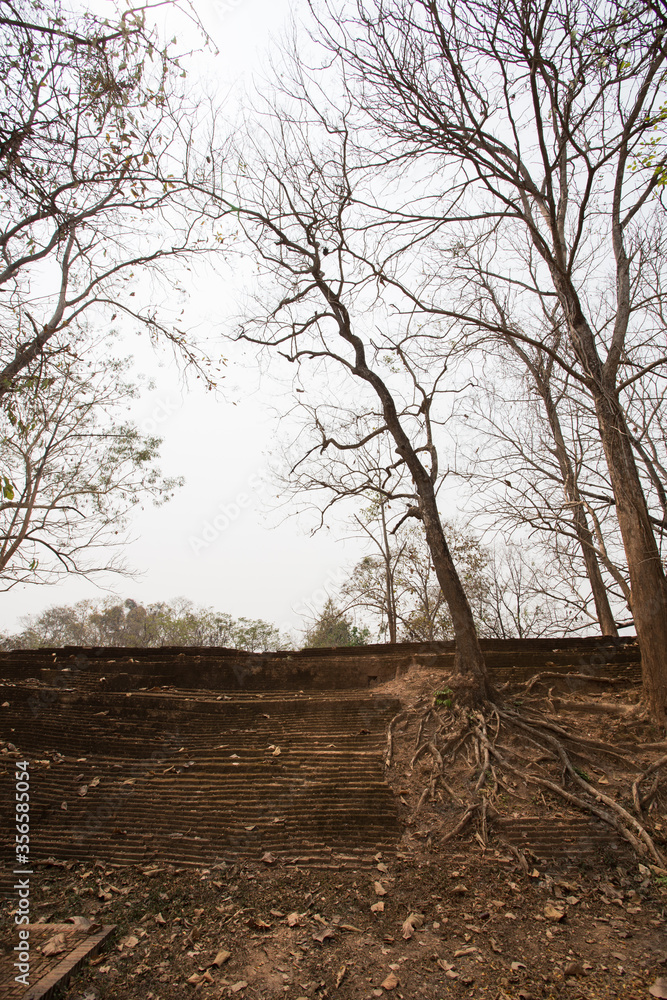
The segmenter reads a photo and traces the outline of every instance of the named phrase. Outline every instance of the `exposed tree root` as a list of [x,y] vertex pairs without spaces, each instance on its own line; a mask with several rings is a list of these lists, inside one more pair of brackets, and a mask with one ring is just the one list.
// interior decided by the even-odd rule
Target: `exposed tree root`
[[[651,860],[662,869],[667,864],[660,836],[661,824],[654,828],[652,822],[666,806],[660,771],[667,765],[667,754],[648,763],[648,749],[663,749],[666,744],[646,744],[641,748],[644,758],[640,763],[621,747],[570,732],[557,721],[529,706],[504,706],[488,703],[481,708],[462,707],[456,702],[451,708],[440,708],[420,702],[399,712],[389,724],[385,762],[390,767],[397,751],[393,743],[397,724],[405,719],[404,740],[414,740],[414,750],[406,757],[407,748],[401,744],[402,757],[410,772],[418,771],[422,785],[410,822],[414,824],[425,809],[442,813],[458,805],[464,812],[452,827],[443,819],[436,823],[438,843],[442,844],[454,838],[475,818],[477,829],[475,836],[484,849],[488,844],[488,820],[502,812],[502,805],[513,799],[539,801],[548,809],[550,796],[605,823],[630,845],[639,857]],[[509,844],[503,844],[524,868],[528,866],[524,856]],[[612,784],[605,775],[610,774],[613,767],[613,795],[599,787],[601,783]],[[602,774],[601,778],[591,778],[579,764]],[[532,680],[544,679],[545,673]]]
[[499,836],[498,841],[510,854],[514,856],[526,874],[529,874],[530,869],[526,859],[524,853]]
[[401,711],[395,715],[389,724],[387,736],[387,748],[385,756],[385,766],[389,767],[391,764],[393,753],[393,735],[395,727],[400,720],[407,719],[411,711],[407,709]]
[[667,754],[654,762],[637,778],[633,784],[632,789],[633,802],[638,816],[642,816],[643,810],[656,796],[659,786],[659,782],[657,774],[651,789],[647,795],[642,798],[639,793],[639,787],[642,781],[667,764]]
[[477,811],[479,807],[478,805],[473,805],[468,807],[456,826],[440,837],[440,842],[443,843],[451,839],[461,832],[465,828],[472,817]]
[[581,680],[591,683],[596,683],[608,685],[627,683],[624,679],[604,676],[591,675],[577,672],[563,673],[555,671],[544,671],[533,676],[529,681],[525,682],[524,693],[527,694],[538,684],[545,679],[558,679],[566,681],[573,680]]

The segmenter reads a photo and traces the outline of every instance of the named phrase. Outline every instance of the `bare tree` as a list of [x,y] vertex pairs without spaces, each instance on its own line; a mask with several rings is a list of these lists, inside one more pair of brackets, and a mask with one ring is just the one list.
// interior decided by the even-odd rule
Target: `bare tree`
[[308,453],[329,453],[345,459],[351,481],[355,478],[354,454],[378,441],[391,457],[384,465],[384,481],[379,485],[360,469],[362,489],[386,498],[399,495],[405,502],[405,514],[422,520],[438,581],[448,604],[457,641],[456,667],[472,700],[484,699],[488,691],[488,679],[472,613],[449,550],[436,500],[441,474],[433,431],[433,406],[447,367],[441,362],[433,369],[428,336],[408,323],[392,319],[374,331],[366,318],[370,309],[378,316],[386,307],[369,244],[373,236],[355,211],[345,129],[316,149],[306,122],[282,122],[280,137],[266,156],[259,148],[243,150],[243,172],[238,180],[239,221],[263,271],[262,290],[270,287],[276,298],[268,305],[261,293],[257,314],[242,325],[239,338],[262,347],[296,367],[300,383],[314,386],[315,392],[355,393],[355,412],[371,416],[340,421],[340,405],[329,412],[326,424],[322,406],[316,415]]
[[[655,317],[663,300],[664,253],[657,260],[651,250],[663,244],[661,200],[667,157],[653,130],[664,121],[663,80],[667,54],[666,19],[661,7],[638,0],[631,8],[561,0],[499,6],[483,0],[461,4],[433,0],[359,0],[355,15],[319,16],[323,36],[345,66],[348,96],[374,131],[373,159],[423,179],[428,163],[438,171],[437,190],[415,198],[412,220],[394,211],[393,223],[432,220],[435,248],[452,267],[437,269],[429,286],[411,287],[386,274],[417,308],[435,312],[468,330],[504,336],[543,350],[590,396],[602,441],[631,582],[633,614],[642,651],[645,697],[653,718],[664,724],[667,691],[667,585],[627,423],[625,398],[628,388],[651,372],[664,372],[667,361]],[[539,314],[544,297],[551,297],[558,311],[566,348],[551,348],[529,334],[531,310]],[[491,284],[509,322],[501,323],[486,291]],[[482,256],[476,279],[469,269],[456,273],[457,259],[469,263]]]
[[528,539],[544,566],[560,567],[564,583],[585,576],[591,596],[581,595],[581,608],[591,624],[598,621],[602,635],[618,635],[611,599],[618,615],[619,600],[629,604],[630,590],[604,459],[595,425],[595,416],[579,393],[572,393],[566,380],[558,379],[543,353],[517,347],[523,370],[514,370],[504,358],[484,376],[484,387],[460,402],[457,439],[458,469],[474,489],[471,506],[481,515],[489,532]]
[[573,578],[566,579],[559,564],[547,564],[544,559],[532,560],[526,554],[531,551],[530,543],[508,545],[492,550],[485,578],[480,613],[482,620],[480,630],[483,635],[501,638],[563,636],[590,627],[590,619],[585,612],[585,601],[575,588]]
[[542,405],[553,443],[554,456],[557,462],[570,515],[571,530],[576,538],[582,555],[591,589],[599,623],[603,635],[617,636],[618,632],[600,567],[584,499],[580,493],[577,472],[566,442],[554,391],[553,378],[554,358],[534,349],[513,339],[509,342],[511,348],[525,365]]

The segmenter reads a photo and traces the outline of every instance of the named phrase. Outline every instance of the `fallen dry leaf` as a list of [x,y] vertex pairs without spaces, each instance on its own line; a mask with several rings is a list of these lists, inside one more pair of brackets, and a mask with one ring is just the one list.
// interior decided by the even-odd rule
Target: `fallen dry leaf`
[[413,912],[409,914],[408,918],[402,923],[402,935],[405,940],[409,940],[413,936],[415,929],[421,927],[424,922],[424,917],[422,914]]
[[475,953],[479,951],[478,947],[471,946],[456,950],[454,953],[454,957],[456,958]]
[[215,958],[212,963],[213,966],[219,967],[223,965],[231,957],[231,953],[227,950],[221,949],[217,954]]
[[247,981],[241,980],[233,984],[230,988],[233,993],[236,993],[246,988],[248,985]]
[[312,935],[313,940],[322,943],[327,939],[333,937],[334,934],[330,927],[326,927],[317,934]]
[[544,916],[548,919],[555,922],[559,922],[563,920],[565,916],[564,910],[556,907],[549,903],[547,903],[544,908]]
[[276,864],[276,857],[270,852],[265,852],[260,859],[263,863],[268,864]]
[[526,964],[518,961],[512,962],[510,967],[512,971],[518,971],[523,968],[523,970],[527,968]]
[[247,922],[247,926],[251,927],[251,928],[264,931],[270,930],[272,925],[264,921],[260,918],[256,918],[252,917]]
[[160,911],[159,913],[155,915],[154,920],[156,924],[161,925],[161,926],[166,925],[167,922],[161,913]]
[[92,920],[83,916],[77,915],[66,918],[66,922],[72,923],[74,926],[79,927],[83,929],[88,930],[94,925]]
[[135,935],[129,934],[120,939],[118,946],[118,950],[122,950],[126,948],[130,949],[135,947],[139,942],[139,938]]
[[65,942],[65,934],[61,932],[50,938],[41,948],[41,953],[45,956],[55,956],[67,950],[67,946]]
[[345,976],[347,970],[347,966],[343,965],[338,971],[336,978],[336,988],[338,988],[342,982]]
[[287,915],[286,921],[289,927],[299,926],[300,918],[299,913],[295,911]]
[[399,985],[399,981],[397,977],[394,972],[390,972],[390,973],[381,984],[382,988],[388,991],[395,989]]
[[655,981],[649,989],[649,992],[651,996],[665,1000],[667,997],[667,978],[661,977],[655,980]]

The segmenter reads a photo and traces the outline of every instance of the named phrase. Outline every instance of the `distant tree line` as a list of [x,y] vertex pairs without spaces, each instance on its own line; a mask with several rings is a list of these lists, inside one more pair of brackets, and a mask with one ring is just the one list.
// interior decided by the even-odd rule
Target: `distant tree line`
[[7,650],[73,645],[92,647],[119,646],[131,647],[188,646],[217,646],[259,652],[287,648],[290,642],[275,625],[259,619],[234,618],[229,614],[197,606],[186,599],[142,605],[131,599],[119,603],[112,598],[101,601],[83,600],[73,605],[52,607],[40,614],[26,617],[23,621],[23,630],[17,634],[0,636],[0,649]]

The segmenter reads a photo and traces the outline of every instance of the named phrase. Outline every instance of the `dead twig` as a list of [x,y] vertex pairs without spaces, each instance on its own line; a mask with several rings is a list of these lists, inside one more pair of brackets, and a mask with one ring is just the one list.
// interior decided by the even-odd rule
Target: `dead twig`
[[425,727],[430,718],[433,717],[438,718],[437,714],[432,707],[430,707],[423,715],[421,719],[417,737],[414,745],[419,748]]
[[410,822],[414,823],[429,793],[429,788],[427,787],[423,789],[420,797],[416,807],[411,817]]
[[[480,763],[481,770],[475,786],[475,792],[478,794],[485,783],[489,769],[489,743],[485,718],[482,713],[476,713],[480,723],[479,729],[477,731],[479,735],[479,743],[481,750],[481,755],[482,759]],[[477,757],[479,763],[480,753],[478,749]]]
[[514,856],[525,873],[529,875],[530,869],[523,853],[503,838],[499,837],[497,839],[500,844]]

